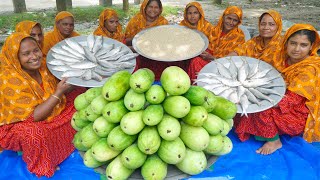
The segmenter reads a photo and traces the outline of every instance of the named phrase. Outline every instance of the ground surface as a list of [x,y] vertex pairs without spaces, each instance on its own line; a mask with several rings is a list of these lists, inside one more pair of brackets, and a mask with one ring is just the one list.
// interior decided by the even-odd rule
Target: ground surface
[[[207,20],[215,24],[223,12],[226,6],[231,5],[235,5],[240,6],[243,10],[243,25],[248,26],[251,34],[253,35],[257,34],[256,28],[257,30],[258,17],[264,12],[270,9],[274,9],[281,13],[284,21],[284,31],[294,23],[310,23],[320,31],[320,0],[284,0],[280,3],[276,0],[254,0],[253,4],[246,0],[223,0],[223,5],[219,6],[213,5],[212,0],[203,0],[198,2],[202,4],[205,14]],[[55,8],[55,0],[26,0],[28,12],[41,9]],[[97,22],[92,22],[76,24],[76,30],[84,34],[90,34],[97,27],[98,23]],[[2,12],[13,11],[12,0],[2,0],[0,3],[0,17]],[[73,6],[87,6],[98,5],[99,0],[73,0]],[[184,7],[191,0],[162,0],[163,4]],[[181,11],[178,16],[170,16],[166,18],[173,24],[179,23],[183,17],[183,12]],[[121,4],[123,0],[113,0],[113,4]],[[133,3],[133,0],[129,0],[130,3]],[[46,31],[52,29],[49,28],[44,30]],[[3,29],[2,32],[7,33]]]

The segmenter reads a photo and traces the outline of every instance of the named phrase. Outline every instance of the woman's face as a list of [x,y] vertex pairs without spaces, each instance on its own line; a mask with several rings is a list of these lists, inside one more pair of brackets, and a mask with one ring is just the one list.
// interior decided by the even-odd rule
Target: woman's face
[[42,42],[43,44],[44,36],[41,29],[38,25],[37,25],[33,27],[31,31],[30,36],[34,37],[41,46]]
[[115,32],[116,32],[117,28],[119,24],[119,18],[115,16],[112,16],[112,17],[104,21],[104,26],[108,31],[112,33]]
[[160,7],[156,1],[151,1],[147,6],[145,10],[146,14],[149,18],[155,19],[156,18],[160,15],[161,11]]
[[190,24],[194,26],[194,25],[198,25],[197,24],[200,19],[201,15],[197,8],[194,6],[190,6],[187,10],[187,19]]
[[19,59],[22,69],[23,69],[27,72],[31,72],[39,69],[41,65],[42,57],[42,52],[37,43],[35,40],[28,38],[26,38],[21,42],[20,47],[18,54]]
[[268,14],[265,14],[261,20],[259,30],[260,36],[264,38],[272,38],[276,33],[278,28],[276,23],[272,17]]
[[287,53],[289,57],[291,62],[296,63],[301,61],[307,57],[308,57],[311,49],[312,49],[312,45],[307,36],[308,35],[306,35],[297,34],[289,38],[286,44],[287,48]]
[[229,15],[224,15],[223,20],[223,31],[226,32],[226,33],[230,31],[236,27],[237,27],[238,23],[239,23],[239,19],[237,15],[235,14],[227,14]]
[[70,36],[74,29],[74,21],[73,17],[67,17],[63,19],[62,19],[56,23],[56,25],[60,33],[65,37],[66,37]]

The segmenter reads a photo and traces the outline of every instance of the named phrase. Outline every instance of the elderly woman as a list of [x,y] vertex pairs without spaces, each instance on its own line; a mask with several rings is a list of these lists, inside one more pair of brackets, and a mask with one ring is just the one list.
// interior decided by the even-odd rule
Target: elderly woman
[[16,25],[15,30],[17,32],[23,32],[30,35],[31,36],[36,39],[41,48],[42,49],[43,49],[44,41],[44,35],[43,33],[41,24],[37,22],[25,20],[25,21],[20,22]]
[[[208,36],[209,41],[209,45],[208,50],[203,52],[200,56],[195,58],[191,60],[188,70],[188,73],[191,79],[196,79],[196,74],[207,64],[212,60],[223,57],[227,55],[232,52],[235,48],[245,42],[245,38],[244,34],[240,28],[238,27],[241,23],[242,19],[242,11],[239,7],[235,6],[231,6],[225,9],[223,14],[220,18],[218,24],[212,28],[211,27],[209,33],[204,32],[198,28],[197,29],[201,31]],[[204,21],[204,16],[203,11],[200,6],[197,8],[200,13],[203,20],[199,20],[198,24]],[[189,15],[189,9],[196,6],[199,3],[192,4],[194,3],[189,3],[191,4],[189,8],[186,8]],[[188,15],[190,16],[186,18],[188,19],[192,20],[192,16]]]
[[282,27],[282,22],[281,15],[277,12],[273,10],[269,10],[261,15],[259,19],[259,35],[249,40],[245,43],[238,47],[232,52],[229,55],[247,56],[262,60],[268,63],[272,63],[273,60],[277,54],[273,53],[282,47],[280,47]]
[[125,42],[124,33],[122,33],[122,28],[120,23],[119,22],[119,18],[116,12],[117,11],[115,11],[111,9],[104,9],[106,10],[102,11],[99,17],[99,25],[97,29],[95,30],[93,34],[98,36],[102,36],[111,38],[121,42]]
[[67,38],[78,36],[79,36],[79,33],[75,32],[74,29],[74,19],[73,15],[69,12],[65,11],[61,11],[63,12],[60,12],[56,15],[55,20],[54,30],[49,32],[45,34],[44,41],[43,55],[47,55],[48,52],[54,45]]
[[2,49],[1,60],[3,63],[0,75],[0,147],[6,150],[23,151],[22,159],[26,162],[28,170],[38,176],[45,176],[50,177],[54,174],[56,167],[72,153],[75,149],[72,142],[75,132],[70,123],[73,113],[76,111],[74,107],[73,102],[76,96],[84,92],[85,89],[81,88],[71,91],[74,88],[63,79],[59,82],[49,73],[42,58],[42,53],[39,45],[35,39],[25,33],[17,32],[10,35],[6,40]]
[[265,155],[272,153],[283,146],[278,135],[285,134],[292,136],[296,136],[301,135],[304,131],[304,137],[308,142],[320,141],[320,114],[319,110],[320,100],[320,58],[315,54],[320,44],[320,40],[316,30],[311,25],[303,24],[296,24],[287,30],[281,45],[280,59],[276,58],[274,63],[278,70],[282,72],[287,85],[287,90],[284,97],[276,106],[262,112],[250,114],[246,117],[240,117],[240,119],[235,121],[235,130],[241,141],[247,140],[253,134],[257,140],[266,141],[263,146],[255,152]]

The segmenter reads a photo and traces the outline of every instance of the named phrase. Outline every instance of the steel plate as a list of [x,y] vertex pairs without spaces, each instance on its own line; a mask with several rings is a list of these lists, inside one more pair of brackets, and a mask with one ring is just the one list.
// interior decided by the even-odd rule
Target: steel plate
[[[163,26],[158,26],[145,29],[141,31],[137,34],[134,37],[132,41],[133,48],[134,48],[136,52],[143,56],[152,60],[168,62],[181,61],[193,58],[199,55],[207,49],[209,44],[208,37],[207,39],[206,35],[201,32],[197,30],[194,30],[184,26],[176,25],[161,25]],[[204,47],[202,47],[201,51],[200,51],[195,54],[186,55],[184,58],[178,59],[162,59],[161,57],[157,58],[158,57],[153,57],[152,55],[143,53],[138,47],[137,44],[138,39],[145,33],[153,29],[163,28],[167,28],[168,27],[173,27],[179,29],[185,29],[192,30],[192,32],[199,34],[202,39],[204,42]],[[169,37],[165,37],[163,38],[169,39],[173,36],[167,36]],[[157,34],[153,34],[156,36],[157,36]],[[169,46],[170,46],[170,44],[166,44]],[[191,46],[194,44],[190,44]],[[152,46],[152,44],[149,45]],[[173,33],[172,35],[174,35]],[[186,38],[188,38],[187,36]]]
[[[72,77],[68,78],[67,82],[73,85],[84,87],[99,87],[103,86],[103,85],[109,77],[104,77],[102,81],[90,80],[84,80],[80,78]],[[131,49],[124,44],[120,42],[110,38],[103,37],[103,46],[102,48],[107,46],[109,44],[114,44],[114,47],[122,46],[122,51],[127,50],[131,53],[132,53]],[[52,55],[53,52],[50,50],[47,55],[47,60],[46,58],[47,64],[47,66],[50,72],[56,77],[61,80],[61,76],[63,72],[55,71],[51,69],[55,66],[48,64],[48,62],[49,62],[54,59]],[[87,46],[87,36],[79,36],[70,38],[68,38],[78,43],[83,46]],[[53,47],[59,47],[59,48],[64,45],[66,45],[66,41],[62,41],[58,43]],[[124,69],[131,73],[133,72],[134,68],[135,67],[128,69]],[[128,62],[136,63],[134,58]]]
[[[251,113],[260,112],[268,109],[272,107],[280,101],[283,97],[285,93],[286,89],[286,85],[284,80],[278,71],[271,65],[263,61],[254,58],[242,56],[229,56],[231,57],[226,57],[218,59],[207,64],[199,73],[197,79],[200,79],[206,77],[201,73],[212,73],[219,74],[216,65],[215,61],[222,63],[225,67],[229,67],[230,63],[230,59],[235,62],[236,66],[238,67],[242,64],[243,60],[247,61],[248,62],[250,67],[251,67],[255,64],[256,64],[260,61],[259,67],[259,71],[267,69],[271,69],[269,73],[265,76],[267,77],[274,76],[279,76],[279,77],[275,79],[270,83],[277,84],[277,86],[275,87],[270,88],[276,91],[276,92],[282,95],[283,96],[279,96],[274,94],[269,95],[269,96],[273,101],[274,99],[275,104],[273,104],[266,100],[262,100],[260,106],[256,104],[249,104],[249,106],[247,110],[247,113]],[[237,105],[237,113],[242,113],[242,109],[240,105],[238,103]],[[206,84],[201,82],[200,82],[196,83],[200,86],[204,86]]]

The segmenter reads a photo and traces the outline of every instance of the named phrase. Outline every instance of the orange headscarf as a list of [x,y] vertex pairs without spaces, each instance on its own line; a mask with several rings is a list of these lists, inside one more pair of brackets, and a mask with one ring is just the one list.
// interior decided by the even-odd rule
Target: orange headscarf
[[[212,51],[212,55],[216,58],[220,58],[225,56],[232,52],[235,48],[244,43],[245,43],[245,37],[243,31],[238,27],[242,22],[242,11],[239,7],[235,6],[231,6],[227,8],[226,9],[223,14],[220,18],[218,23],[214,28],[210,34],[210,45],[209,49]],[[224,24],[223,25],[224,17],[225,15],[229,15],[230,14],[235,14],[239,17],[239,22],[236,27],[235,27],[226,34],[221,37]]]
[[263,16],[263,15],[268,14],[273,18],[278,28],[276,34],[275,34],[267,45],[264,45],[263,39],[260,35],[253,38],[249,40],[240,46],[235,49],[235,52],[240,56],[247,56],[259,59],[264,61],[268,63],[272,63],[272,61],[277,54],[275,53],[280,47],[281,42],[282,22],[281,16],[278,12],[273,10],[269,10],[261,15],[259,19],[259,30],[260,28],[260,23]]
[[[35,107],[43,102],[47,99],[54,93],[57,83],[56,79],[50,73],[49,74],[44,62],[39,70],[41,75],[43,88],[27,73],[22,69],[20,63],[18,55],[21,43],[24,38],[33,38],[25,33],[19,32],[15,32],[10,35],[6,40],[3,47],[2,46],[1,62],[4,62],[0,74],[0,125],[8,124],[16,122],[23,121],[33,114]],[[62,102],[55,107],[51,115],[45,120],[49,121],[55,116],[61,113],[65,106],[66,99],[63,96]]]
[[[307,99],[306,104],[310,112],[307,120],[304,134],[304,138],[309,142],[320,141],[320,77],[320,58],[316,53],[320,44],[320,39],[318,34],[316,30],[313,26],[306,24],[296,24],[289,28],[284,36],[284,39],[282,43],[281,53],[279,63],[277,63],[277,69],[281,70],[284,75],[286,81],[288,85],[288,89],[306,98]],[[316,39],[313,45],[309,56],[305,59],[286,68],[284,64],[288,57],[286,51],[286,43],[290,36],[294,33],[298,31],[304,29],[314,31],[316,34]]]
[[[35,26],[39,26],[42,32],[42,27],[40,23],[32,21],[26,20],[21,22],[20,22],[16,25],[15,30],[15,32],[23,32],[28,34],[29,35],[31,34],[32,30]],[[43,41],[40,45],[41,49],[43,48]]]
[[[44,55],[47,55],[48,52],[51,48],[52,47],[59,42],[65,39],[62,34],[61,34],[56,26],[56,22],[57,23],[61,20],[67,17],[71,17],[74,18],[74,16],[69,12],[65,11],[61,11],[56,15],[55,20],[54,30],[49,32],[45,34],[44,41],[44,46],[43,51]],[[73,31],[69,37],[68,38],[76,36],[79,36],[80,34],[74,31]]]
[[126,38],[132,38],[143,29],[161,25],[167,25],[168,23],[168,22],[162,15],[161,17],[162,10],[161,8],[161,12],[157,20],[156,20],[151,24],[147,26],[147,23],[145,10],[147,5],[150,0],[144,0],[140,7],[140,11],[138,14],[131,18],[126,28],[125,35]]
[[123,42],[124,38],[124,33],[122,33],[122,28],[120,24],[117,27],[117,28],[116,32],[112,33],[107,30],[104,25],[105,21],[109,19],[114,16],[117,17],[118,17],[117,12],[111,9],[106,9],[100,14],[99,19],[99,25],[97,29],[95,30],[93,34],[99,36],[103,36],[111,38],[117,40],[121,42]]
[[[192,29],[196,29],[196,30],[200,31],[205,34],[208,38],[209,40],[210,33],[213,27],[213,25],[205,19],[204,11],[203,10],[201,4],[200,4],[197,2],[191,2],[187,4],[184,10],[184,18],[180,23],[180,25],[188,27]],[[187,19],[187,11],[189,7],[190,7],[192,6],[196,7],[200,14],[200,18],[197,24],[197,26],[193,26],[192,23],[191,25]]]

